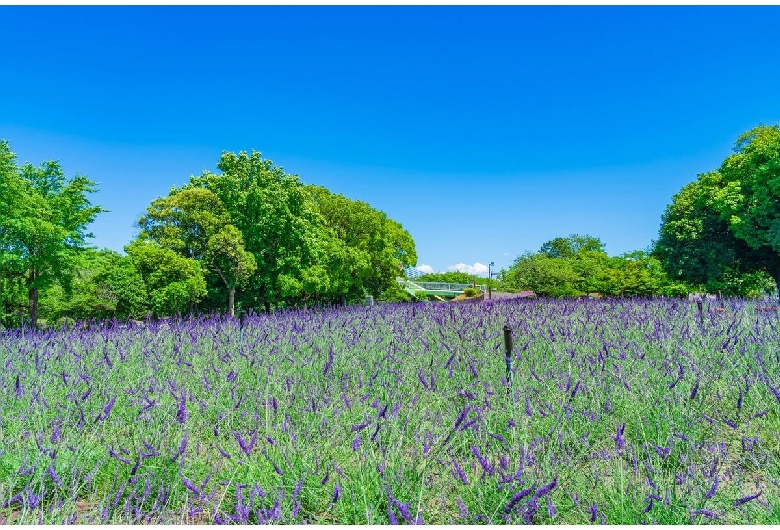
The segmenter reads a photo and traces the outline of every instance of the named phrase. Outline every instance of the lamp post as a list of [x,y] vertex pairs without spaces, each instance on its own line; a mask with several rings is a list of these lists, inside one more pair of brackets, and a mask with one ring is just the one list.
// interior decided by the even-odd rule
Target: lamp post
[[488,266],[489,267],[488,286],[488,299],[492,301],[492,267],[494,266],[494,262],[490,262]]

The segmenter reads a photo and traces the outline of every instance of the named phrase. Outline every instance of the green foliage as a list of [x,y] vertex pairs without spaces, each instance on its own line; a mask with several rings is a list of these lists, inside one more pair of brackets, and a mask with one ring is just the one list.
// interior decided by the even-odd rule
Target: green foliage
[[481,291],[475,288],[470,287],[466,287],[463,292],[466,297],[472,297],[476,296],[481,293]]
[[66,286],[71,281],[74,268],[74,257],[77,250],[85,248],[87,238],[92,236],[85,229],[103,209],[90,204],[87,195],[95,191],[95,183],[80,174],[68,180],[58,162],[48,161],[37,167],[27,163],[20,167],[16,167],[16,158],[6,141],[0,141],[0,209],[3,213],[3,221],[0,227],[0,260],[5,278],[15,278],[10,285],[4,285],[4,299],[8,300],[8,291],[14,292],[16,288],[13,284],[23,278],[24,287],[27,291],[30,321],[37,322],[39,291],[57,282]]
[[735,152],[725,160],[718,171],[701,174],[696,181],[688,184],[675,196],[663,215],[659,236],[654,252],[671,276],[703,286],[710,290],[717,290],[740,295],[754,294],[767,286],[766,275],[774,279],[776,285],[780,285],[780,214],[776,206],[780,200],[780,127],[759,126],[741,135],[735,144]]
[[256,269],[247,280],[247,292],[239,297],[245,306],[263,304],[268,307],[282,303],[292,304],[304,302],[318,293],[305,290],[326,288],[332,284],[322,276],[322,263],[328,261],[327,250],[332,250],[334,245],[327,241],[332,238],[298,178],[287,174],[269,160],[262,159],[259,152],[223,153],[217,165],[222,174],[206,172],[197,177],[192,177],[187,188],[206,188],[222,201],[231,223],[242,235],[246,250],[254,257]]
[[131,261],[142,277],[149,296],[149,302],[152,310],[158,316],[188,313],[207,292],[206,284],[203,272],[198,261],[183,256],[154,242],[135,240],[125,248]]
[[524,289],[533,290],[538,296],[573,296],[579,294],[574,286],[580,279],[569,260],[562,258],[555,258],[540,254],[527,253],[518,257],[504,276],[504,280],[509,287],[516,289]]
[[604,254],[603,243],[597,238],[587,235],[573,234],[567,237],[559,237],[544,243],[540,249],[539,253],[552,258],[572,258],[580,255],[586,252],[599,253]]
[[476,284],[483,285],[487,284],[487,278],[481,278],[464,272],[454,271],[449,272],[427,273],[416,278],[417,281],[426,282],[437,282],[463,284],[469,284],[476,281]]
[[672,296],[682,296],[691,290],[687,284],[668,278],[658,259],[642,251],[637,251],[611,258],[603,250],[599,239],[591,236],[580,236],[575,234],[566,238],[557,238],[543,245],[538,253],[527,253],[517,258],[509,270],[502,274],[506,286],[514,290],[532,289],[539,296],[580,296],[591,293],[614,296],[650,296],[660,294]]
[[395,288],[395,279],[404,268],[415,265],[417,260],[415,245],[411,236],[398,222],[388,218],[386,214],[361,201],[353,201],[340,194],[334,194],[322,186],[309,186],[307,189],[326,225],[344,248],[344,258],[340,267],[330,269],[336,277],[348,286],[347,294],[351,298],[360,298],[366,293],[382,299],[384,293],[392,292]]
[[204,270],[211,273],[219,285],[223,300],[227,301],[228,310],[231,316],[235,314],[235,294],[237,288],[246,286],[256,270],[255,256],[246,251],[242,234],[234,225],[230,224],[231,218],[221,200],[212,192],[204,188],[190,187],[181,189],[172,188],[169,196],[155,200],[139,220],[140,231],[139,240],[154,241],[162,247],[200,262]]
[[75,254],[74,275],[66,287],[57,282],[41,293],[41,314],[49,322],[56,322],[66,317],[81,319],[105,319],[116,318],[120,320],[131,318],[143,318],[150,310],[146,288],[140,273],[129,258],[107,249],[101,250],[86,249]]

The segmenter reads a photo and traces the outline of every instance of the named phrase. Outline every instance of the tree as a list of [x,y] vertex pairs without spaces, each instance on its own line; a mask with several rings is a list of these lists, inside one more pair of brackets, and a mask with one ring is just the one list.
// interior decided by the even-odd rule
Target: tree
[[664,268],[672,278],[685,280],[711,290],[723,290],[736,294],[747,294],[761,284],[760,275],[749,281],[736,281],[744,276],[762,272],[773,278],[776,285],[780,285],[780,240],[775,235],[780,227],[780,152],[780,132],[777,127],[761,126],[741,135],[736,144],[735,153],[726,159],[719,170],[701,174],[677,193],[663,215],[658,240],[654,245],[653,255],[659,258]]
[[17,169],[14,155],[5,141],[0,141],[0,209],[4,214],[0,229],[0,257],[4,273],[10,276],[23,275],[28,297],[29,317],[33,325],[37,325],[39,292],[56,280],[67,284],[72,273],[74,252],[86,247],[86,239],[93,236],[86,232],[86,228],[103,209],[90,204],[87,195],[95,191],[95,183],[80,174],[68,180],[58,162],[48,161],[37,167],[27,163]]
[[397,296],[395,278],[404,275],[403,268],[416,265],[417,257],[413,239],[400,223],[391,219],[383,212],[374,208],[362,201],[353,201],[340,194],[334,194],[322,186],[308,186],[308,190],[325,224],[345,246],[347,259],[343,270],[350,278],[348,295],[352,298],[361,297],[367,293],[381,299]]
[[180,189],[173,187],[168,197],[156,199],[147,209],[147,213],[139,219],[139,239],[157,242],[160,247],[176,252],[185,257],[199,261],[204,269],[214,274],[224,286],[230,316],[235,316],[235,295],[237,287],[245,287],[257,267],[254,256],[246,250],[241,232],[230,223],[231,218],[219,197],[207,189],[196,187],[187,187]]
[[604,246],[600,239],[589,235],[584,235],[572,234],[567,237],[558,237],[544,243],[541,247],[539,253],[552,258],[572,258],[583,252],[604,252]]
[[157,316],[187,313],[207,292],[206,284],[203,272],[198,261],[183,256],[175,251],[162,247],[155,242],[136,239],[124,248],[136,269],[140,272],[149,296],[149,304]]
[[540,253],[535,254],[528,252],[518,257],[510,267],[504,276],[504,283],[512,289],[521,290],[532,290],[539,296],[574,296],[580,293],[574,286],[582,278],[573,270],[571,259],[556,258]]
[[763,270],[773,278],[780,293],[780,125],[770,126],[758,126],[740,136],[737,140],[733,154],[726,158],[720,169],[725,185],[716,192],[715,205],[722,219],[726,221],[732,234],[753,250],[750,271]]
[[[328,239],[322,219],[297,176],[289,175],[270,161],[262,158],[260,153],[254,151],[250,154],[223,152],[217,166],[223,173],[216,174],[206,171],[199,176],[191,178],[187,188],[205,188],[219,197],[233,224],[242,234],[246,249],[255,258],[256,270],[249,280],[246,298],[248,305],[263,304],[268,311],[271,305],[286,301],[293,302],[305,283],[311,288],[320,288],[331,283],[322,281],[310,281],[316,278],[322,279],[321,270],[324,259],[322,241]],[[309,281],[304,283],[304,275]]]
[[243,237],[236,227],[230,224],[226,224],[216,233],[208,239],[206,248],[205,261],[210,270],[217,274],[228,291],[228,307],[230,316],[235,316],[235,298],[236,288],[247,284],[256,269],[256,262],[254,256],[245,250]]
[[74,272],[68,284],[54,283],[41,292],[40,315],[49,322],[55,322],[64,317],[69,317],[77,319],[141,318],[149,312],[148,296],[142,277],[129,258],[107,249],[100,250],[87,249],[77,252],[74,261]]
[[437,282],[461,284],[470,284],[476,282],[478,284],[487,284],[487,278],[478,278],[473,275],[459,271],[449,271],[447,272],[429,273],[423,274],[416,278],[415,281],[426,282]]

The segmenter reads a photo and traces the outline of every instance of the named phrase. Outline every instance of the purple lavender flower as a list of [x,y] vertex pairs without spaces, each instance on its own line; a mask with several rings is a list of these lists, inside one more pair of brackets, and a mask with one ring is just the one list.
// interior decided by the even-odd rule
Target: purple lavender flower
[[59,442],[61,433],[59,424],[54,426],[53,432],[50,438],[50,443],[55,444]]
[[743,401],[743,393],[742,389],[740,389],[738,398],[737,403],[737,409],[740,410],[742,409]]
[[556,514],[555,508],[553,503],[550,497],[546,497],[546,502],[548,510],[548,515],[550,518],[554,518]]
[[509,514],[519,502],[521,500],[533,492],[533,488],[527,488],[515,493],[511,498],[509,502],[504,509],[505,514]]
[[250,456],[252,450],[256,439],[256,432],[253,433],[253,436],[249,442],[243,439],[239,433],[235,431],[232,431],[238,442],[240,447],[244,453],[248,456]]
[[398,525],[399,523],[397,519],[393,509],[393,505],[389,502],[387,508],[389,521],[391,525]]
[[188,442],[188,432],[185,432],[184,436],[181,441],[176,454],[172,458],[172,462],[174,462],[182,455],[183,455],[186,450]]
[[50,476],[55,484],[58,488],[62,488],[63,486],[62,480],[61,480],[54,469],[53,463],[54,462],[50,463],[45,472]]
[[484,471],[488,476],[492,476],[495,472],[494,467],[490,464],[487,461],[481,454],[477,446],[472,446],[471,450],[474,455],[477,459]]
[[453,457],[453,465],[456,472],[462,483],[462,484],[467,485],[469,484],[468,478],[455,457]]
[[467,507],[463,501],[459,496],[456,500],[458,507],[459,512],[459,516],[461,520],[465,520],[468,518],[469,512]]
[[351,429],[353,433],[354,432],[359,431],[365,428],[370,424],[368,423],[360,423],[362,424],[353,425]]
[[598,509],[597,504],[593,504],[589,510],[590,516],[591,514],[590,521],[592,523],[596,521],[596,516],[598,512]]
[[187,489],[188,489],[200,497],[202,494],[201,490],[190,480],[186,478],[183,474],[180,474],[183,483]]
[[184,424],[188,419],[189,415],[186,409],[186,395],[183,394],[179,402],[177,410],[176,419],[180,424]]
[[738,499],[734,501],[733,505],[736,507],[740,506],[757,498],[762,494],[762,491],[759,491],[759,492],[753,495],[743,497]]
[[109,455],[123,463],[128,464],[128,465],[132,463],[131,461],[122,457],[122,456],[115,452],[112,446],[109,446]]
[[358,433],[355,438],[352,444],[352,449],[353,451],[357,451],[360,449],[361,445],[361,437],[360,433]]
[[771,391],[778,401],[779,403],[780,401],[780,386],[776,388],[771,385],[767,383],[767,385]]
[[504,437],[498,434],[494,433],[490,433],[489,435],[493,438],[497,440],[502,443],[506,443],[506,441]]
[[719,479],[717,475],[716,474],[715,480],[711,487],[705,495],[705,498],[710,499],[714,496],[717,490],[719,483]]
[[15,379],[15,395],[18,399],[24,396],[24,392],[21,383],[20,379],[20,375],[18,372]]
[[340,483],[337,482],[337,483],[334,490],[334,494],[331,502],[334,503],[338,501],[340,499],[341,495],[341,488]]
[[695,399],[696,396],[698,391],[699,385],[699,380],[698,377],[692,389],[690,394],[690,398],[691,400]]
[[458,427],[463,421],[467,416],[470,410],[470,406],[465,406],[464,408],[459,414],[453,427],[455,431]]
[[656,453],[663,459],[667,458],[671,451],[671,449],[663,446],[654,446],[653,448]]
[[101,421],[106,419],[112,410],[116,401],[116,397],[113,397],[103,408],[103,412],[97,417],[96,421]]
[[557,487],[557,476],[549,483],[543,486],[536,491],[534,495],[535,497],[539,498],[549,494],[551,491]]
[[617,428],[617,432],[615,438],[616,444],[616,448],[619,453],[621,453],[625,447],[625,441],[623,435],[625,427],[625,423],[623,423]]
[[708,510],[704,509],[699,509],[692,512],[691,511],[692,515],[702,515],[709,518],[718,518],[718,516],[712,512]]

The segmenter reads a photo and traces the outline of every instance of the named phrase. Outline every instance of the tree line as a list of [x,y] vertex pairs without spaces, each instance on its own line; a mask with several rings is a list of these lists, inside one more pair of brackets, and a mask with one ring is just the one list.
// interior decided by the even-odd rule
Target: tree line
[[87,246],[87,228],[104,209],[89,202],[88,195],[96,190],[95,183],[81,175],[67,179],[57,161],[45,162],[37,168],[28,163],[19,167],[7,141],[0,141],[0,322],[6,326],[17,325],[22,317],[35,324],[41,319],[51,323],[67,318],[121,319],[215,311],[234,313],[239,309],[269,310],[273,308],[352,302],[370,294],[380,300],[403,300],[408,298],[395,281],[396,275],[417,261],[414,240],[401,224],[364,202],[352,200],[319,186],[307,185],[256,153],[223,153],[218,162],[219,173],[206,171],[152,202],[138,221],[139,235],[125,246],[125,254]]
[[657,295],[679,296],[692,292],[705,292],[727,296],[757,297],[780,292],[780,127],[760,125],[739,136],[732,152],[716,170],[700,174],[696,180],[686,185],[674,196],[662,215],[659,236],[647,250],[631,252],[618,257],[608,257],[598,237],[573,235],[546,242],[537,253],[527,253],[518,257],[509,269],[500,273],[505,287],[512,289],[533,289],[537,294],[551,296],[575,296],[595,292],[606,295],[652,296]]
[[[97,190],[94,182],[79,174],[68,180],[57,161],[18,165],[7,141],[0,140],[0,325],[15,326],[20,320],[58,322],[65,318],[137,318],[216,311],[254,310],[353,302],[367,295],[392,302],[411,299],[394,281],[417,264],[414,240],[401,224],[362,201],[354,201],[320,186],[308,185],[255,152],[223,153],[217,164],[218,173],[206,171],[152,202],[138,221],[139,234],[124,247],[125,254],[90,247],[88,227],[104,209],[90,203],[88,196]],[[701,291],[734,296],[760,296],[780,288],[780,127],[760,125],[738,137],[734,149],[717,170],[703,173],[676,194],[662,215],[659,236],[648,249],[610,257],[597,237],[576,234],[547,241],[537,252],[525,252],[498,275],[496,288],[533,291],[542,296],[579,296],[594,293],[615,296],[678,296]],[[476,280],[463,272],[426,274],[419,280],[469,283]]]

